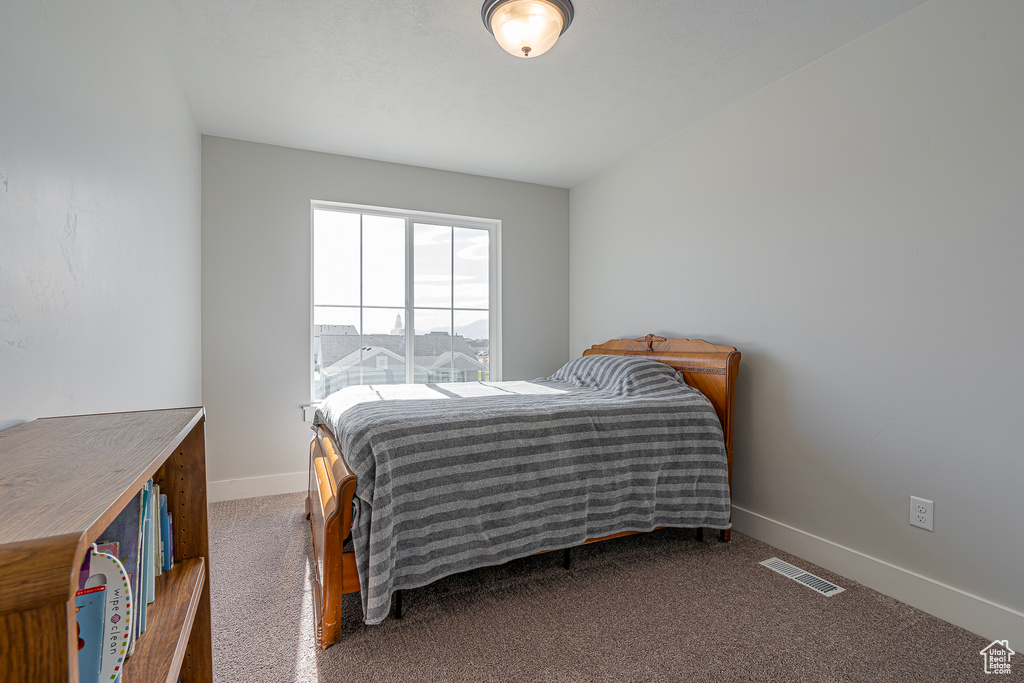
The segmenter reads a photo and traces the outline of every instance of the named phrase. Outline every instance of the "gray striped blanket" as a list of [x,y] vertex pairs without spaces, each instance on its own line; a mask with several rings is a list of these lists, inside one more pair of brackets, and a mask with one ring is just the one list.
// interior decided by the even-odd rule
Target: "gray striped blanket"
[[648,360],[613,356],[588,356],[572,361],[547,379],[528,382],[483,382],[431,385],[351,386],[330,396],[317,412],[315,423],[329,427],[357,478],[353,535],[365,623],[378,624],[388,615],[393,591],[419,587],[449,575],[545,551],[580,545],[583,540],[626,531],[648,531],[660,526],[729,528],[730,507],[726,456],[720,423],[709,401],[668,366]]

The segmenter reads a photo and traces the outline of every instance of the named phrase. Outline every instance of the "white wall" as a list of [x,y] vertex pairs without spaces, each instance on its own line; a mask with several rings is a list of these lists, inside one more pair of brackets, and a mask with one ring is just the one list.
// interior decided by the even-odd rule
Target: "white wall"
[[[1024,311],[1024,79],[1024,4],[1016,0],[934,0],[677,135],[631,156],[571,193],[571,353],[610,338],[646,334],[699,337],[736,346],[743,352],[738,388],[734,503],[763,521],[779,522],[838,545],[1015,610],[1024,611],[1020,556],[1024,541],[1024,460],[1021,456]],[[934,534],[908,526],[909,496],[935,500]],[[1011,635],[983,619],[960,620],[995,637]],[[1018,645],[1024,645],[1024,621],[1008,619]]]
[[212,485],[211,498],[232,497],[304,488],[310,432],[299,407],[310,402],[310,201],[315,199],[498,219],[502,220],[503,370],[504,379],[531,378],[550,374],[567,361],[568,315],[568,190],[205,136],[202,147],[203,169],[203,399],[208,411],[207,451],[210,481],[250,480],[233,486]]
[[200,138],[171,64],[149,3],[112,0],[96,3],[48,0],[44,3],[0,2],[0,366],[0,429],[38,416],[198,405],[201,400],[200,331]]

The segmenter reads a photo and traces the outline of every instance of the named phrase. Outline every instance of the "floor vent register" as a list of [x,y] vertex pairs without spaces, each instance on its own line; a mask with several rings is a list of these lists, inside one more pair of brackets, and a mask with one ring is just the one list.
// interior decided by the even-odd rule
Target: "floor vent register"
[[777,558],[773,557],[759,563],[772,570],[804,585],[825,596],[832,596],[844,591],[845,589]]

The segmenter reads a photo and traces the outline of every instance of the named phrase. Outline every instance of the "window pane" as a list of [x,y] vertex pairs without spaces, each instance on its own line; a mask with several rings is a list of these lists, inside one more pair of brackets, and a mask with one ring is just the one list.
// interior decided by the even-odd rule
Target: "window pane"
[[433,310],[415,309],[414,363],[414,382],[452,382],[452,338],[451,334],[452,320],[452,310]]
[[313,300],[315,305],[359,305],[360,251],[360,214],[323,210],[313,210],[314,244],[313,272],[314,286]]
[[394,306],[405,307],[405,220],[400,218],[369,215],[364,215],[362,238],[363,290],[363,306]]
[[387,384],[406,383],[405,369],[406,346],[405,331],[402,318],[403,309],[363,308],[362,356],[361,361],[363,384]]
[[500,374],[497,362],[492,374],[489,323],[492,316],[490,280],[500,264],[490,261],[492,229],[444,225],[448,218],[386,209],[369,209],[367,214],[357,207],[313,202],[313,374],[314,400],[321,400],[349,385],[474,381],[494,379]]
[[448,226],[440,226],[416,223],[413,227],[414,231],[414,286],[415,306],[452,307],[451,291],[452,287],[451,273],[452,263],[452,228]]
[[487,311],[466,311],[454,310],[453,369],[456,377],[455,381],[473,381],[490,379],[489,370],[489,315]]
[[455,227],[454,235],[454,307],[488,309],[489,303],[489,231],[481,229],[472,229]]
[[341,388],[348,385],[360,383],[360,371],[358,362],[352,363],[353,357],[358,360],[361,343],[359,331],[360,319],[360,312],[358,308],[314,307],[314,395],[316,400],[320,400]]

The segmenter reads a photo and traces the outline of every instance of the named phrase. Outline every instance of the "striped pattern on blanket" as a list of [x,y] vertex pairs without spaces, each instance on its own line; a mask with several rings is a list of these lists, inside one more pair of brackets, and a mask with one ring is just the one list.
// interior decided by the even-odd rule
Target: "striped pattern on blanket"
[[666,365],[642,359],[594,355],[572,361],[546,380],[425,385],[350,386],[325,400],[314,421],[331,429],[357,479],[353,538],[365,623],[378,624],[389,614],[392,592],[426,585],[445,576],[624,531],[648,531],[660,526],[729,528],[730,505],[726,456],[720,423],[709,401]]

